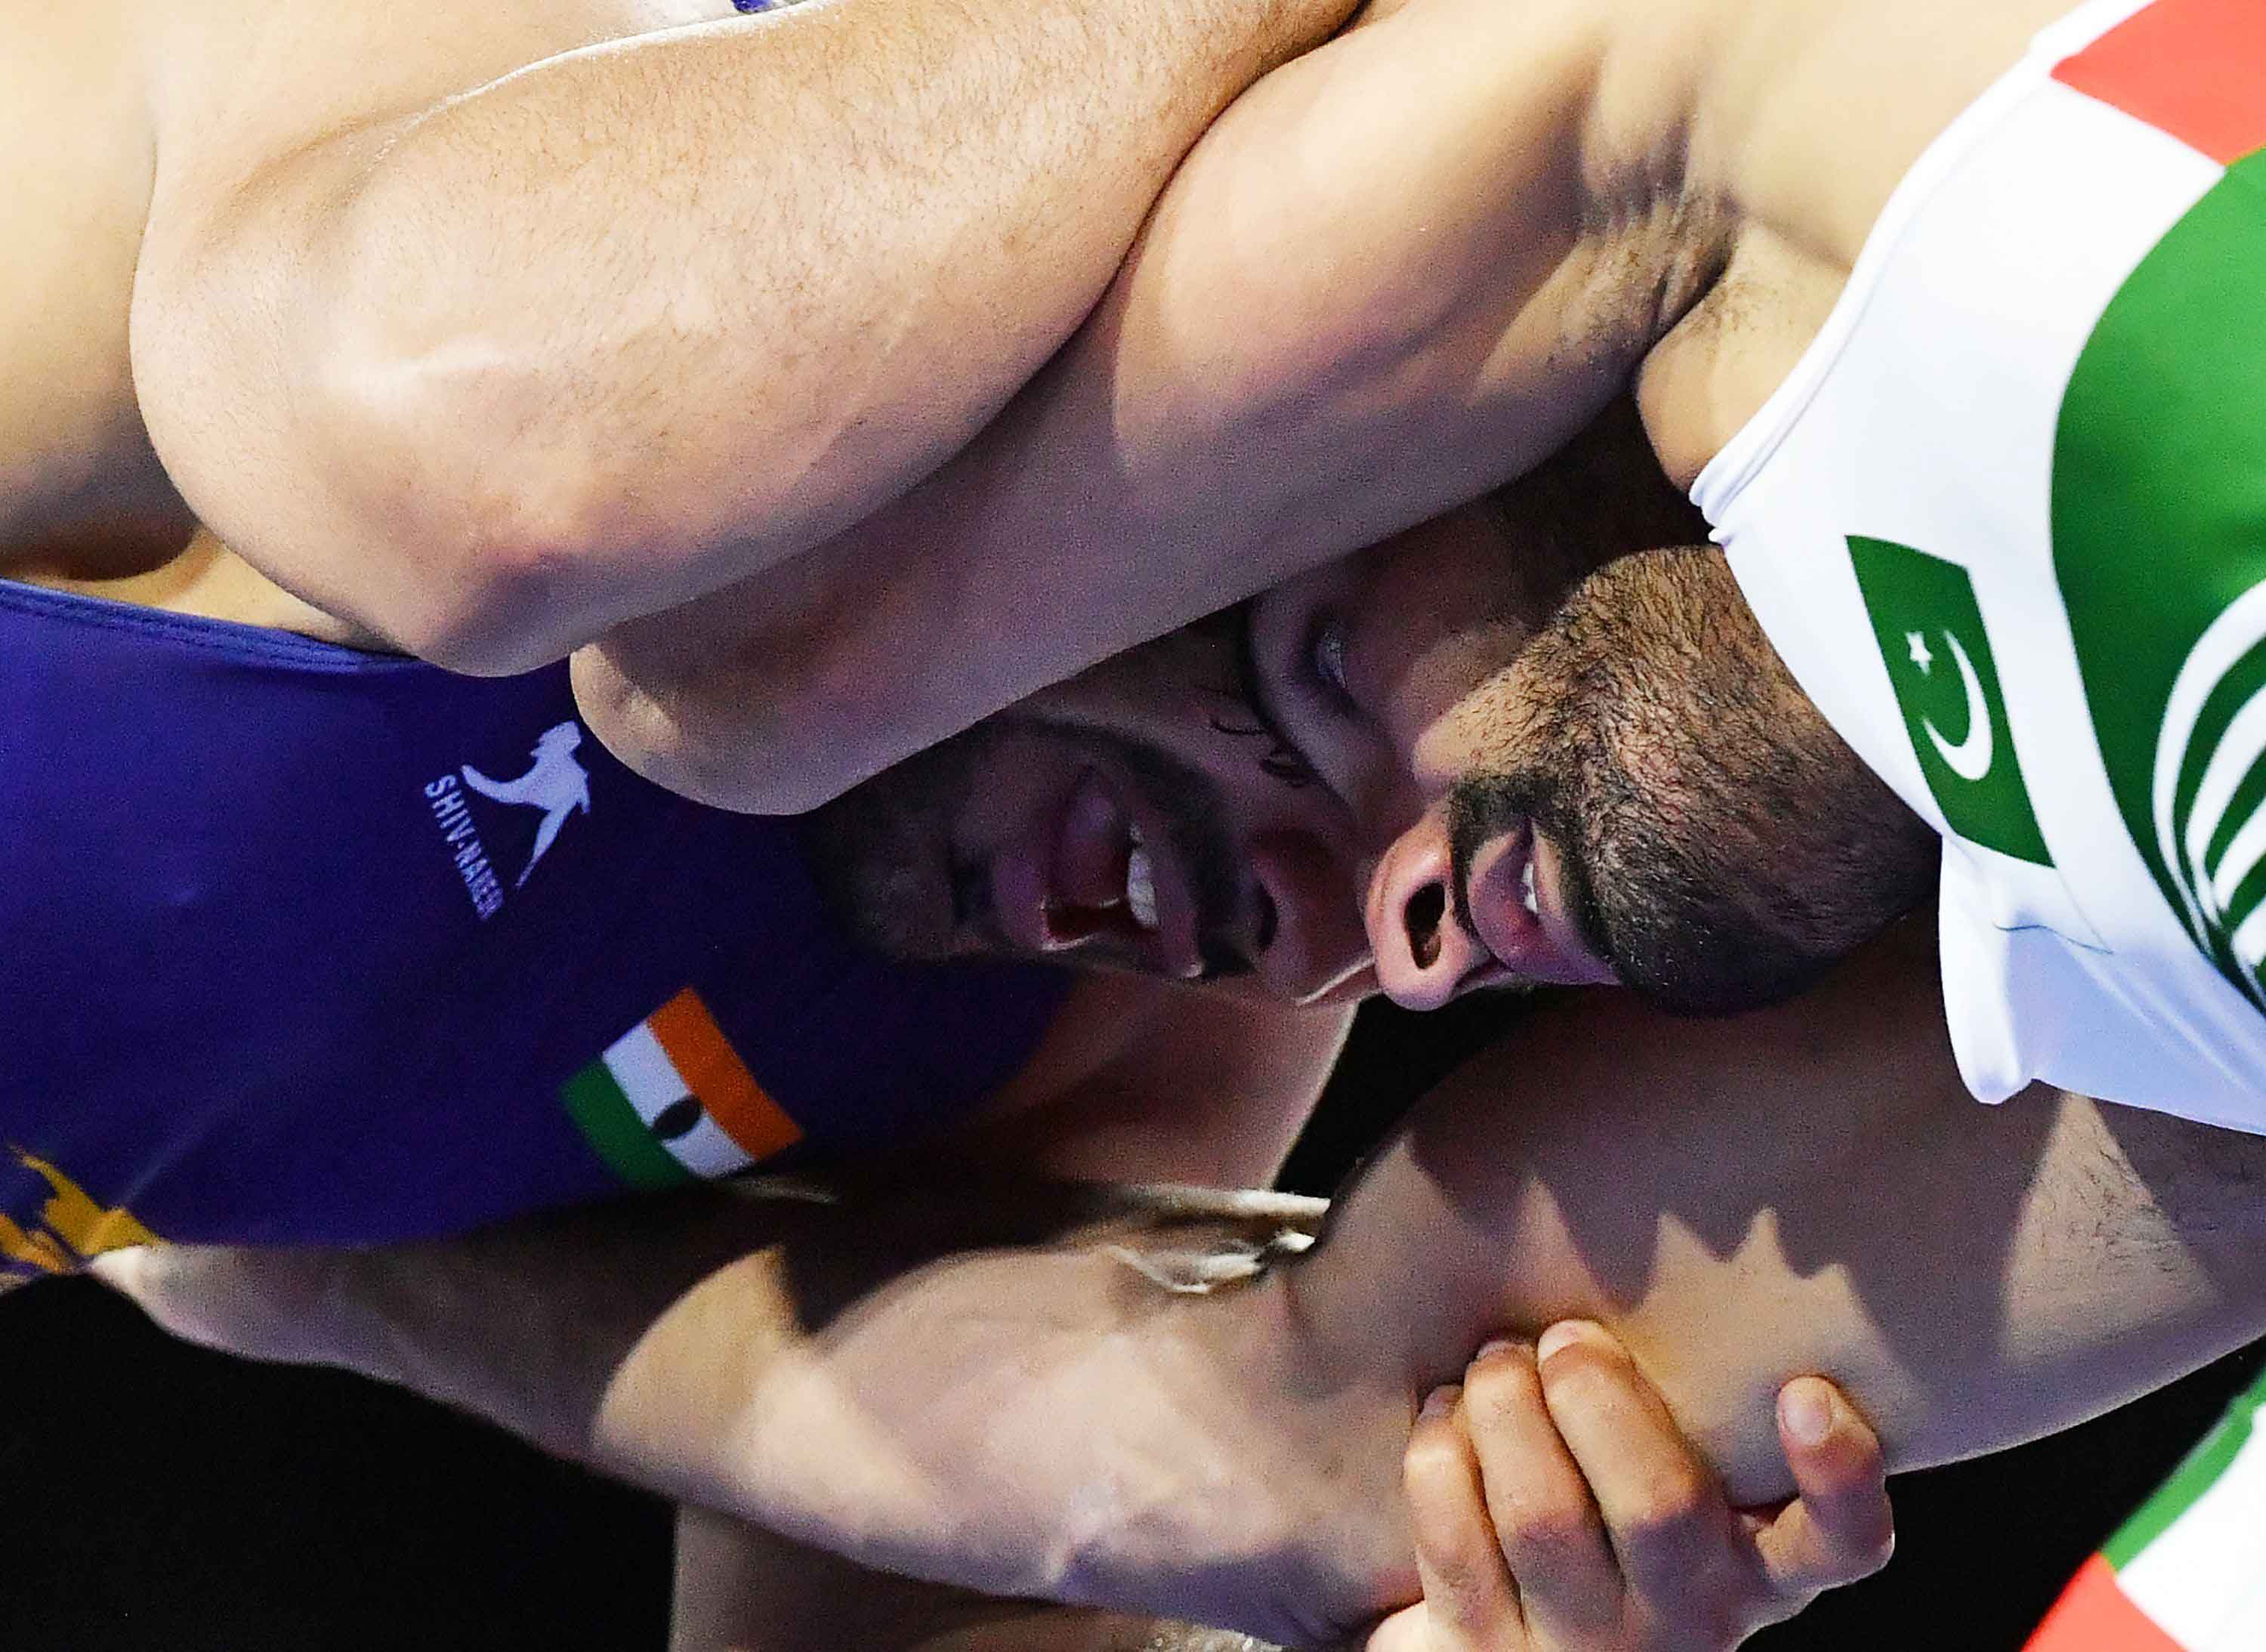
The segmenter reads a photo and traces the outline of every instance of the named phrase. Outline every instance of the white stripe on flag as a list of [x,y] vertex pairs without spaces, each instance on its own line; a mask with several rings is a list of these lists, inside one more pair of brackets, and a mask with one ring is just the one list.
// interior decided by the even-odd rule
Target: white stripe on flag
[[2266,1646],[2266,1432],[2255,1432],[2215,1481],[2165,1531],[2116,1575],[2122,1591],[2189,1652],[2256,1652]]
[[[663,1111],[691,1093],[648,1025],[641,1021],[604,1052],[603,1061],[639,1116],[650,1128]],[[713,1178],[735,1173],[755,1162],[704,1110],[691,1130],[673,1138],[655,1137],[663,1148],[696,1177]]]

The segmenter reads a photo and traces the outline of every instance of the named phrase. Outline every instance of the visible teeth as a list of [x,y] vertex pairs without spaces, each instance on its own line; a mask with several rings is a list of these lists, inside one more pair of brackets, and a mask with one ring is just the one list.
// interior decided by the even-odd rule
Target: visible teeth
[[1527,911],[1539,916],[1539,905],[1535,883],[1535,866],[1531,858],[1523,869],[1520,882],[1520,898]]
[[1152,930],[1157,926],[1158,917],[1151,857],[1137,842],[1127,859],[1125,903],[1135,922],[1144,930]]

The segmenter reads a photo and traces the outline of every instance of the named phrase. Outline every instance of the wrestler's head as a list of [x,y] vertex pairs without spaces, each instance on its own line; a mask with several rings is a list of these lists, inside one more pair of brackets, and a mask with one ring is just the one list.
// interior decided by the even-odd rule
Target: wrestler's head
[[[1758,1006],[1795,994],[1831,963],[1929,896],[1941,843],[1841,741],[1792,679],[1745,605],[1720,551],[1690,545],[1631,554],[1594,568],[1525,636],[1473,615],[1462,627],[1452,704],[1420,730],[1396,735],[1427,808],[1380,861],[1365,903],[1381,984],[1403,1004],[1429,1008],[1467,984],[1507,974],[1546,981],[1619,980],[1671,1010],[1706,1014]],[[1260,631],[1297,630],[1301,606],[1333,599],[1351,613],[1369,606],[1371,591],[1341,570],[1262,598]],[[1334,599],[1305,595],[1334,576],[1341,588]],[[1522,577],[1507,565],[1497,574],[1507,588]]]
[[1414,758],[1420,739],[1506,662],[1518,657],[1572,586],[1612,554],[1693,537],[1696,519],[1660,476],[1624,407],[1514,488],[1286,586],[1241,609],[1121,655],[858,788],[814,818],[814,859],[840,910],[875,945],[912,956],[1017,952],[1219,981],[1291,999],[1369,984],[1363,899],[1397,997],[1433,1003],[1476,981],[1594,979],[1604,973],[1580,946],[1524,948],[1497,969],[1448,917],[1444,845],[1427,885],[1414,844],[1428,804]]
[[[1251,704],[1241,610],[1137,647],[1024,701],[855,788],[810,817],[810,858],[837,912],[866,941],[899,956],[1032,955],[1227,985],[1296,1002],[1367,987],[1367,945],[1354,896],[1361,867],[1378,852],[1386,822],[1362,819],[1326,790]],[[1392,811],[1405,823],[1419,805],[1405,790]]]

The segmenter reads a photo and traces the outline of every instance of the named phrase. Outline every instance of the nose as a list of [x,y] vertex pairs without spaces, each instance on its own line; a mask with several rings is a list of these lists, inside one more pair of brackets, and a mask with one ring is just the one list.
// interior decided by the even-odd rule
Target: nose
[[1474,977],[1492,970],[1493,955],[1450,914],[1451,858],[1443,808],[1435,807],[1392,843],[1378,863],[1365,896],[1364,911],[1380,987],[1395,1003],[1414,1011],[1442,1007]]
[[1356,909],[1356,880],[1348,855],[1303,831],[1286,830],[1260,833],[1247,845],[1252,871],[1274,906],[1272,933],[1261,937],[1260,973],[1272,996],[1295,1003],[1314,998],[1362,970],[1369,960],[1367,939]]

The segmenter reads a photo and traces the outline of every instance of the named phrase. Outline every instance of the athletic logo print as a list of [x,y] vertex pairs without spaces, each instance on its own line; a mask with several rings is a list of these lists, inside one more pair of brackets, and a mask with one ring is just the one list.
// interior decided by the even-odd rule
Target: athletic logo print
[[[1952,657],[1964,691],[1968,734],[1957,742],[1949,742],[1925,715],[1921,720],[1923,730],[1945,764],[1957,777],[1970,783],[1982,780],[1992,767],[1996,749],[1988,705],[1976,668],[1956,635],[1947,628],[1940,633]],[[1925,675],[1933,667],[1923,634],[1914,632],[1910,637],[1914,660]]]
[[544,813],[530,859],[513,885],[523,888],[534,868],[555,842],[568,815],[577,811],[588,813],[592,806],[588,775],[574,754],[582,740],[579,726],[570,720],[545,731],[533,748],[530,770],[514,780],[499,781],[466,764],[459,771],[466,786],[490,800],[541,809]]
[[11,1144],[0,1156],[0,1171],[4,1171],[8,1159],[44,1183],[47,1190],[36,1213],[21,1224],[0,1210],[0,1289],[4,1289],[11,1271],[63,1274],[75,1271],[91,1258],[121,1248],[163,1242],[124,1207],[104,1207],[54,1163]]
[[802,1138],[802,1129],[750,1073],[696,991],[687,987],[604,1049],[600,1057],[570,1077],[559,1092],[565,1107],[596,1154],[629,1187],[654,1188],[732,1174],[788,1148]]

